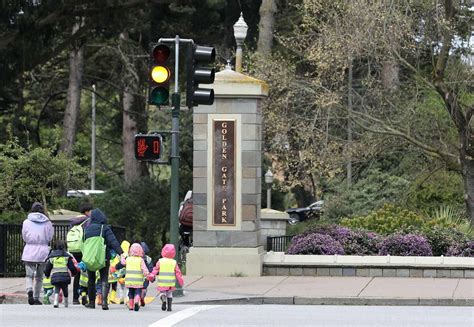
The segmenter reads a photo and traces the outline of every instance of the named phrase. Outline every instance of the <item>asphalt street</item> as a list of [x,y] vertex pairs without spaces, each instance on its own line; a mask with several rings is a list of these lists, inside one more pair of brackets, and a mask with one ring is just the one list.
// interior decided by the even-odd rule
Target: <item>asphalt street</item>
[[137,312],[128,311],[124,306],[112,305],[109,311],[86,309],[80,306],[61,307],[55,310],[52,306],[31,306],[22,304],[0,305],[1,326],[37,326],[60,327],[69,326],[73,327],[106,326],[120,327],[125,326],[145,326],[158,327],[175,326],[179,327],[196,326],[373,326],[474,326],[474,308],[470,307],[392,306],[347,306],[249,305],[175,305],[173,312],[163,312],[157,302],[153,303]]

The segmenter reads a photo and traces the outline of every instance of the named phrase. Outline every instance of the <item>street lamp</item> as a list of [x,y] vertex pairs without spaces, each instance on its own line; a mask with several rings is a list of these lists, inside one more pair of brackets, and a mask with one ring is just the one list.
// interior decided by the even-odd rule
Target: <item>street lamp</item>
[[234,31],[234,35],[236,42],[237,46],[236,55],[236,60],[235,71],[237,72],[241,72],[242,70],[242,46],[247,35],[248,26],[247,25],[243,18],[243,15],[241,11],[240,17],[233,27]]
[[269,168],[267,172],[265,175],[265,182],[267,185],[267,208],[270,209],[271,207],[271,186],[273,182],[273,174]]

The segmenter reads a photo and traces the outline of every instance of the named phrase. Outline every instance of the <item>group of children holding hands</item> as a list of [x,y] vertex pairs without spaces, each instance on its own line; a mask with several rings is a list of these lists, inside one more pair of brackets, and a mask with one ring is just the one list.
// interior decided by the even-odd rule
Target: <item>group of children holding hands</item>
[[[184,282],[179,266],[174,258],[176,253],[174,245],[166,243],[161,252],[161,257],[154,266],[151,258],[147,255],[148,247],[144,242],[131,244],[125,240],[121,245],[124,252],[121,256],[113,252],[110,262],[109,276],[108,280],[111,291],[108,299],[103,299],[100,293],[101,286],[97,286],[97,301],[104,301],[115,302],[116,294],[119,293],[119,303],[124,303],[124,288],[128,289],[128,305],[129,310],[139,311],[140,306],[145,306],[145,298],[148,285],[156,280],[163,311],[172,311],[172,293],[176,288],[176,282],[182,286]],[[64,298],[64,306],[68,307],[68,286],[71,282],[71,275],[81,274],[79,279],[81,303],[86,306],[87,302],[88,273],[84,262],[77,263],[73,256],[65,250],[65,242],[58,241],[48,257],[43,284],[44,290],[44,304],[50,304],[50,296],[54,295],[53,305],[56,309],[59,305],[61,292]]]

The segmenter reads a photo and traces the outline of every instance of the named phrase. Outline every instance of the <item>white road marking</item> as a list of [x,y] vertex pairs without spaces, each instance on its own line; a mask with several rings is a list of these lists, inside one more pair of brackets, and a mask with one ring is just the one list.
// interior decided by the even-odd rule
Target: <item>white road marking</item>
[[165,318],[159,320],[148,326],[149,327],[169,327],[173,326],[181,321],[186,319],[202,311],[219,307],[223,305],[199,305],[201,306],[196,306],[179,311]]

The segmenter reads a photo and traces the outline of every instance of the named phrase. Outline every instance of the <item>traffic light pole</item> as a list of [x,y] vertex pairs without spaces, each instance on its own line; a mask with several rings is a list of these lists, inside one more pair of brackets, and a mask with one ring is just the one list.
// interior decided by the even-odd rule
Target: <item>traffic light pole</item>
[[[179,73],[179,45],[180,41],[179,36],[176,36],[175,40],[175,79],[174,92],[172,95],[172,108],[171,153],[171,179],[170,212],[170,241],[175,247],[178,263],[180,259],[179,250],[179,220],[178,216],[179,204],[179,163],[180,159],[179,152],[179,127],[180,105],[179,83],[178,79]],[[177,289],[172,293],[176,296],[184,296],[181,286],[177,283],[176,283]]]

